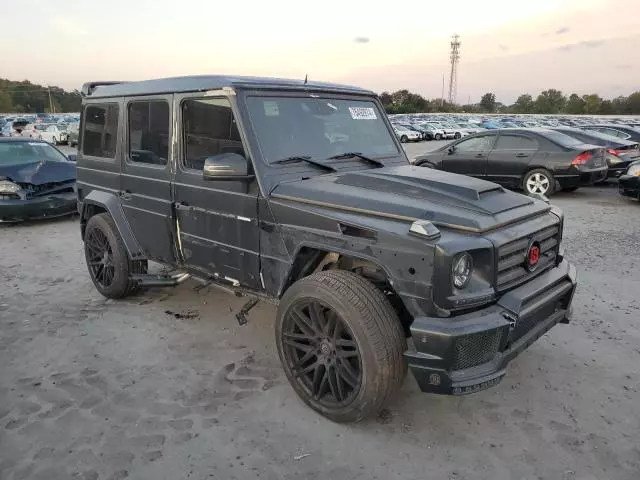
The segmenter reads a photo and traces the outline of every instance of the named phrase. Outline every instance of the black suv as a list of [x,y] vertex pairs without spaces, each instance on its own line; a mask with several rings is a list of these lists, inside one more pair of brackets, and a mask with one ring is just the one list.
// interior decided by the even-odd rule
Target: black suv
[[[82,235],[89,273],[97,289],[108,298],[121,298],[145,286],[175,285],[190,276],[249,297],[238,317],[240,321],[259,298],[277,302],[276,345],[287,377],[297,394],[312,408],[334,421],[355,421],[377,413],[403,382],[408,365],[424,392],[459,395],[475,392],[499,383],[507,363],[557,323],[567,323],[576,283],[575,268],[562,257],[563,214],[546,202],[508,191],[488,181],[410,165],[375,94],[360,88],[303,81],[217,76],[198,76],[136,82],[85,83],[77,162],[77,178]],[[172,274],[151,275],[146,268],[148,259],[171,267]]]

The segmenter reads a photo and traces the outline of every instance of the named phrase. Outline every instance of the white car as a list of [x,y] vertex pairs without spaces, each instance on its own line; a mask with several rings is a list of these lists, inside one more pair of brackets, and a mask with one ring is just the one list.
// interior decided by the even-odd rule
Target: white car
[[405,143],[411,141],[416,142],[421,141],[422,137],[420,133],[414,130],[411,130],[403,126],[399,125],[393,125],[395,133],[402,143]]
[[54,145],[67,142],[68,135],[66,131],[66,125],[49,125],[45,130],[40,132],[40,138]]
[[429,121],[418,123],[422,127],[428,129],[432,132],[435,140],[450,139],[454,138],[454,133],[446,131],[438,123]]

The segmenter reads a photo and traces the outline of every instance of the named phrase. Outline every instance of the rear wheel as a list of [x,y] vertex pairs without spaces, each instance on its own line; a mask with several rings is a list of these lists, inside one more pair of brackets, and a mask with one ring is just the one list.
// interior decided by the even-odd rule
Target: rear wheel
[[549,196],[553,194],[555,189],[555,181],[552,174],[547,169],[535,169],[528,172],[525,176],[523,182],[523,189],[530,194],[539,194]]
[[408,141],[408,137],[404,135],[400,138],[401,143],[407,143]]
[[52,137],[52,144],[54,145],[58,145],[58,143],[56,137],[54,137],[56,136]]
[[106,213],[91,216],[86,226],[84,240],[85,258],[92,281],[99,292],[106,297],[116,299],[125,297],[137,290],[137,285],[131,280],[130,275],[134,273],[144,274],[147,270],[147,261],[131,261],[112,217]]
[[399,389],[406,375],[406,365],[402,355],[406,348],[406,341],[399,319],[385,295],[366,279],[352,272],[334,270],[317,273],[299,280],[287,290],[278,307],[276,326],[276,339],[279,356],[288,379],[295,391],[307,405],[324,416],[336,422],[358,421],[378,413],[395,391]]
[[454,138],[457,139],[461,138],[461,134],[460,132],[456,132],[454,135]]
[[438,141],[442,139],[442,135],[440,133],[436,133],[435,136],[435,140],[439,140]]

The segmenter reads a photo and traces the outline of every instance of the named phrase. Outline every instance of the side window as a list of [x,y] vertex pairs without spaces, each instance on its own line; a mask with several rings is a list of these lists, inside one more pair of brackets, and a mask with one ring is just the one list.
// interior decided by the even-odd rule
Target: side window
[[205,158],[224,153],[235,153],[245,156],[238,129],[229,101],[225,98],[200,98],[185,100],[182,104],[183,158],[183,163],[186,168],[197,170],[203,170]]
[[85,107],[83,114],[82,143],[82,152],[86,155],[107,158],[115,158],[117,137],[119,108],[117,104],[90,104]]
[[455,148],[457,152],[464,152],[471,151],[475,152],[480,151],[487,151],[491,149],[495,138],[494,136],[489,136],[485,135],[485,136],[476,137],[464,140],[456,144]]
[[170,124],[169,105],[165,100],[151,100],[149,101],[135,101],[128,104],[128,156],[131,162],[159,165],[166,165],[168,157],[169,145],[169,128]]
[[528,137],[516,135],[501,135],[498,139],[495,149],[498,150],[537,150],[538,146],[538,142],[534,139]]

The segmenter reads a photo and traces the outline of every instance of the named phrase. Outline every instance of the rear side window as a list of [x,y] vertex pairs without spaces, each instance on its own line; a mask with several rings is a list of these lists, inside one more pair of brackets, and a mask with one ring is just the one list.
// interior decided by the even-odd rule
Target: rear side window
[[579,145],[583,144],[583,141],[577,139],[566,134],[551,130],[547,130],[542,135],[553,142],[567,148],[572,148]]
[[498,139],[495,149],[498,150],[535,150],[538,148],[538,144],[536,140],[528,137],[515,135],[501,135]]
[[166,165],[168,157],[170,116],[168,102],[161,100],[153,100],[149,101],[138,101],[129,103],[128,112],[128,156],[131,162],[159,165]]
[[207,157],[225,153],[235,153],[245,156],[237,125],[228,98],[205,98],[203,99],[187,99],[182,104],[183,141],[184,149],[184,166],[189,169],[202,170],[204,166],[204,162]]
[[118,104],[110,103],[112,104],[90,104],[85,107],[83,116],[82,151],[84,155],[108,158],[115,158],[117,139],[119,107]]

